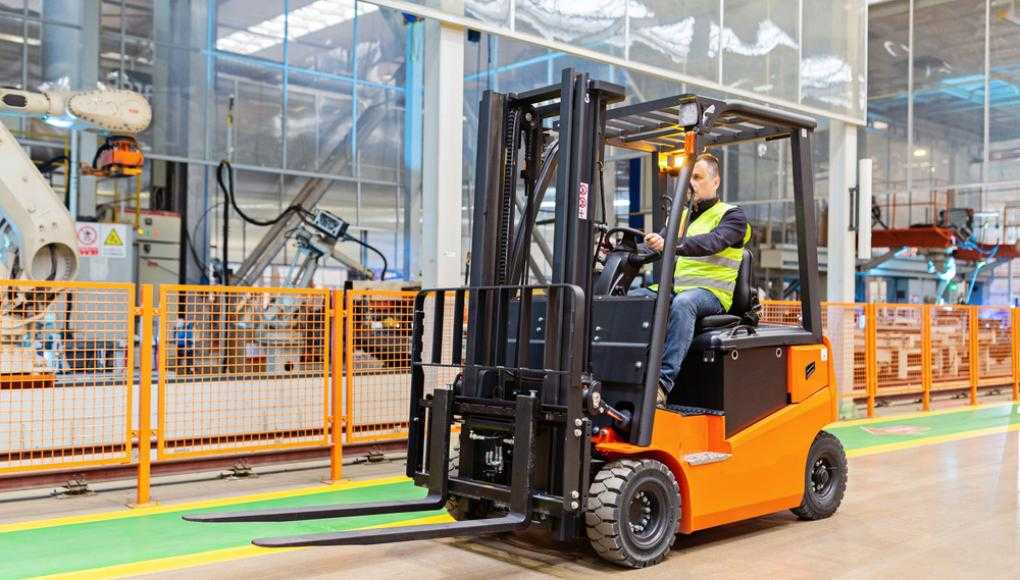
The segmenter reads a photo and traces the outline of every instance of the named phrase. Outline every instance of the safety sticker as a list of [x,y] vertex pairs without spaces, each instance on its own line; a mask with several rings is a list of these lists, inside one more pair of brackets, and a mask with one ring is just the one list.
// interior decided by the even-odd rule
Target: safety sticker
[[580,181],[578,191],[579,195],[578,200],[578,218],[584,220],[588,220],[588,192],[589,188],[588,184]]
[[100,255],[100,251],[97,244],[99,236],[99,233],[96,225],[87,223],[78,223],[76,226],[76,234],[78,245],[78,255],[81,257],[95,257]]
[[125,258],[127,254],[125,242],[126,232],[126,226],[118,224],[103,224],[103,241],[101,249],[101,256],[109,258]]

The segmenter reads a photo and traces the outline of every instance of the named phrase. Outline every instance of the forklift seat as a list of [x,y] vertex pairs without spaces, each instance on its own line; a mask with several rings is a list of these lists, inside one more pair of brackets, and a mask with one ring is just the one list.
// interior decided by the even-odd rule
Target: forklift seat
[[734,327],[742,324],[753,326],[757,325],[757,310],[756,289],[751,286],[753,257],[751,251],[745,248],[743,254],[735,284],[732,303],[727,314],[711,315],[701,318],[697,323],[695,333],[699,334],[704,331],[717,329]]

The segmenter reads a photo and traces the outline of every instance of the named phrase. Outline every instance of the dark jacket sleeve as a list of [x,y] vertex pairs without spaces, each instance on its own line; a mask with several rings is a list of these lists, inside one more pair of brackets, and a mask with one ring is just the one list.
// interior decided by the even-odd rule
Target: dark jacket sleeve
[[717,226],[711,231],[704,234],[689,236],[678,246],[676,251],[678,256],[698,257],[713,255],[729,247],[742,247],[747,224],[746,215],[740,207],[734,207],[726,212]]

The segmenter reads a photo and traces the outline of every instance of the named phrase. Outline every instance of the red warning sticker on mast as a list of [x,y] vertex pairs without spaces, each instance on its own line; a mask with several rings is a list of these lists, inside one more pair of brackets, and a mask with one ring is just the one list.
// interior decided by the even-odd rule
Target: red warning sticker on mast
[[589,187],[588,183],[580,182],[578,190],[578,218],[584,220],[588,220],[588,199]]

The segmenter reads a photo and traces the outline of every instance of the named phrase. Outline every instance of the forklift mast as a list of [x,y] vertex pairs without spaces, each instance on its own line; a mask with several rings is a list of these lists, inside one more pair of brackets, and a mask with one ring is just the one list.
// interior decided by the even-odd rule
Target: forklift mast
[[[519,462],[514,462],[514,474],[489,469],[489,482],[450,477],[450,493],[490,498],[494,485],[502,487],[502,500],[511,505],[510,488],[521,488],[529,503],[534,495],[546,512],[578,511],[587,485],[585,459],[590,453],[590,419],[585,416],[582,383],[590,365],[591,293],[596,224],[595,201],[601,196],[594,173],[602,158],[606,106],[624,99],[623,88],[565,70],[560,84],[516,94],[484,93],[481,103],[469,288],[424,290],[417,298],[412,360],[418,361],[412,372],[408,475],[423,484],[432,482],[429,455],[444,453],[441,435],[431,431],[428,413],[426,371],[442,368],[464,369],[454,385],[449,413],[463,417],[459,464],[461,475],[486,470],[476,464],[480,457],[504,454],[499,439],[514,440],[512,456],[542,457],[527,485],[517,486]],[[552,275],[548,285],[529,285],[527,268],[539,208],[555,171],[555,208]],[[513,420],[522,421],[522,412],[532,417],[533,437],[521,438]],[[453,298],[452,325],[444,329],[448,299]],[[518,448],[528,439],[540,450]],[[432,397],[431,412],[436,413],[436,397]],[[530,514],[533,505],[518,507]]]

